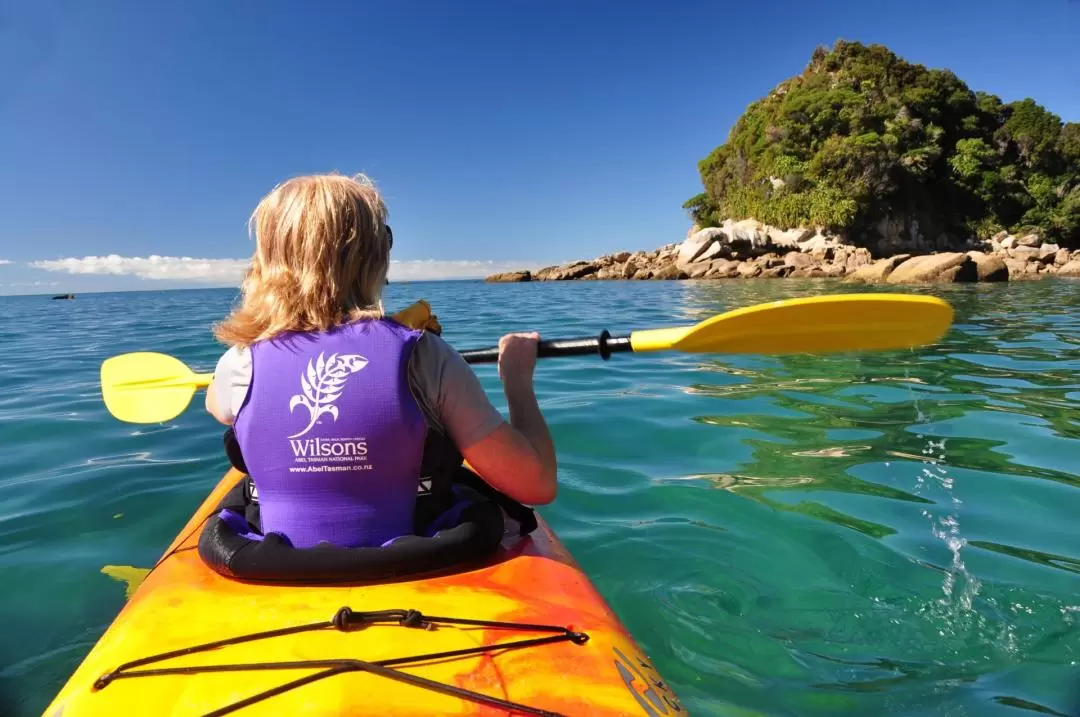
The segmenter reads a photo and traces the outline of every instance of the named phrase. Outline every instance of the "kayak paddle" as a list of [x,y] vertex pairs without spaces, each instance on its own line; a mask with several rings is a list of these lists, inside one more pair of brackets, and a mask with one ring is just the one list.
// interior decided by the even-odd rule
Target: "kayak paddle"
[[[933,343],[946,333],[953,319],[953,310],[947,302],[933,297],[891,294],[847,294],[770,302],[725,312],[691,326],[638,330],[626,336],[611,336],[606,330],[597,337],[543,340],[538,343],[538,356],[543,358],[597,353],[605,359],[615,352],[642,353],[667,350],[687,353],[770,354],[813,353],[900,349]],[[150,352],[137,352],[110,357],[101,366],[101,388],[107,409],[119,420],[135,423],[160,423],[173,418],[187,408],[196,390],[208,386],[214,375],[196,373],[173,356]],[[460,352],[468,363],[490,363],[498,360],[498,346]]]
[[103,400],[110,413],[119,420],[134,423],[159,423],[172,419],[187,408],[196,390],[208,386],[214,374],[196,374],[183,362],[169,355],[152,352],[134,352],[111,357],[102,363],[100,375]]
[[[538,343],[538,357],[549,357],[598,353],[605,359],[613,352],[644,352],[673,350],[685,353],[741,353],[766,354],[813,353],[899,349],[934,343],[950,328],[953,317],[952,307],[943,300],[931,297],[893,294],[845,294],[769,302],[722,313],[692,326],[633,331],[629,336],[612,337],[605,330],[599,337],[543,340]],[[491,348],[461,351],[469,363],[497,362],[498,346]]]

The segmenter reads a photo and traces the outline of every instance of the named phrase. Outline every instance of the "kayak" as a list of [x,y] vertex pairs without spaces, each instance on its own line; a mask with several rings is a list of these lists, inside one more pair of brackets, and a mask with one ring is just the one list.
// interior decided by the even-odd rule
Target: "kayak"
[[288,715],[294,717],[337,715],[678,715],[686,712],[675,695],[551,529],[537,514],[537,528],[523,538],[507,530],[499,547],[480,562],[420,578],[329,584],[269,584],[231,578],[208,567],[198,554],[200,531],[244,475],[231,468],[179,533],[45,711],[45,717],[81,717],[87,715]]
[[[291,550],[274,531],[263,536],[254,517],[256,499],[233,511],[232,493],[246,490],[247,476],[233,468],[210,493],[46,709],[46,717],[101,715],[366,715],[678,715],[686,711],[632,637],[543,519],[505,531],[500,512],[513,513],[517,509],[500,500],[454,502],[456,521],[439,512],[429,524],[414,516],[425,534],[399,536],[376,548]],[[636,331],[627,336],[545,341],[537,348],[540,357],[662,351],[785,354],[909,348],[938,340],[950,326],[954,312],[947,303],[929,296],[848,295],[770,302],[717,315],[691,326]],[[197,389],[208,386],[213,374],[196,374],[179,360],[160,353],[137,352],[112,357],[101,365],[102,399],[112,416],[129,423],[163,423],[185,411]],[[423,300],[395,316],[411,327],[439,332],[439,325]],[[496,347],[462,352],[468,363],[495,362],[500,352]],[[289,580],[273,580],[290,560]],[[348,570],[362,565],[370,580]],[[468,498],[468,481],[461,481],[462,495]]]

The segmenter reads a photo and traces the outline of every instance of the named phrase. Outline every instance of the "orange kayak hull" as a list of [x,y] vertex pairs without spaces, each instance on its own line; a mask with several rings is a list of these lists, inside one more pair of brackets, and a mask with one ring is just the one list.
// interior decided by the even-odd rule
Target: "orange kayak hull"
[[[685,710],[607,604],[542,518],[536,531],[524,538],[507,536],[497,554],[480,565],[433,577],[376,584],[298,585],[254,584],[227,578],[206,567],[196,551],[200,529],[242,474],[231,470],[209,495],[44,712],[47,717],[146,715],[181,717],[210,714],[264,692],[325,670],[326,666],[152,675],[115,679],[95,690],[99,678],[134,660],[243,635],[329,620],[344,606],[354,611],[415,610],[428,616],[560,626],[589,636],[584,645],[567,641],[396,665],[392,669],[529,708],[564,715],[679,715]],[[141,669],[334,660],[380,661],[546,637],[526,630],[436,624],[433,630],[381,623],[355,630],[320,629],[266,638],[183,655],[145,665]],[[519,715],[516,710],[354,669],[310,682],[229,712],[240,717],[269,714],[308,717],[332,715]]]

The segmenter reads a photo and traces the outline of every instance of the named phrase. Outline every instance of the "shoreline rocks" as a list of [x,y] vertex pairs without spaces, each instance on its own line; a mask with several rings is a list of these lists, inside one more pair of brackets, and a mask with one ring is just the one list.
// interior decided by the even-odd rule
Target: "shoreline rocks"
[[949,250],[945,242],[940,242],[937,249],[899,252],[876,259],[869,249],[848,244],[845,237],[805,228],[782,230],[748,219],[736,222],[728,219],[721,227],[692,228],[684,241],[664,245],[650,252],[619,252],[584,261],[546,267],[537,271],[508,272],[487,277],[488,282],[591,280],[692,280],[779,278],[837,278],[856,283],[918,284],[927,283],[988,282],[1037,279],[1055,276],[1080,278],[1080,250],[1073,251],[1042,241],[1038,234],[1028,233],[1018,238],[1001,231],[990,240],[967,240],[966,251]]
[[529,270],[512,272],[498,273],[487,277],[485,281],[492,282],[498,282],[507,283],[532,281],[533,277]]

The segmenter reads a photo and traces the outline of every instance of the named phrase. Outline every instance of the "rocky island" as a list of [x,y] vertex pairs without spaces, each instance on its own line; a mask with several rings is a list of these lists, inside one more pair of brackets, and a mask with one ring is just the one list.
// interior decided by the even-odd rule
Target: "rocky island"
[[818,47],[805,70],[748,107],[723,143],[697,165],[705,191],[684,203],[694,224],[684,239],[650,251],[624,252],[542,269],[493,275],[487,281],[702,279],[828,277],[857,282],[909,283],[1016,280],[1055,276],[1080,277],[1080,123],[1065,123],[1030,98],[1006,104],[994,95],[973,91],[951,72],[908,63],[883,46],[840,41],[831,50]]

